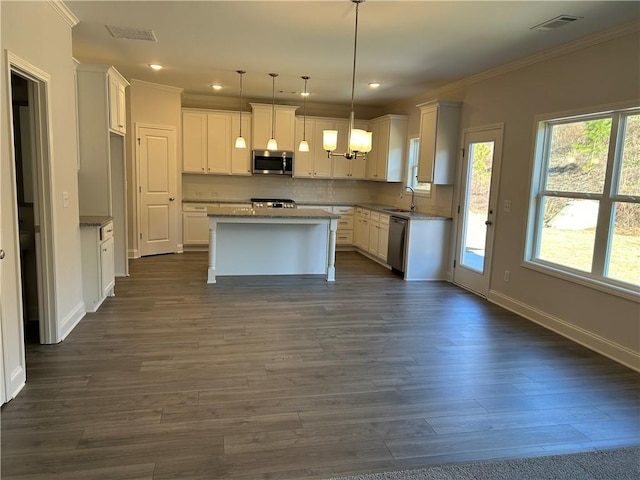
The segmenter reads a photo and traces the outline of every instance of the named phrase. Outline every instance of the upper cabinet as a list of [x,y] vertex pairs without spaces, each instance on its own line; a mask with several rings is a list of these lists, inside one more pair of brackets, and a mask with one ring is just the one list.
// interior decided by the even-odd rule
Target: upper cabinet
[[109,84],[108,88],[109,102],[109,129],[122,135],[126,134],[126,98],[125,89],[129,84],[114,68],[110,68],[108,72],[108,80]]
[[385,115],[374,119],[369,122],[369,129],[372,133],[372,150],[367,154],[366,165],[366,178],[370,180],[392,182],[402,182],[404,167],[405,152],[407,141],[407,117],[402,115]]
[[[367,153],[367,159],[360,157],[353,159],[347,159],[343,156],[337,156],[333,157],[333,178],[358,179],[366,179],[366,164],[369,157]],[[348,148],[348,138],[349,120],[335,120],[334,129],[338,131],[338,144],[336,150],[338,153],[346,152]],[[365,121],[354,120],[354,127],[357,129],[368,130],[368,123]]]
[[[296,121],[295,112],[299,107],[295,106],[279,105],[261,104],[251,103],[252,111],[252,149],[266,149],[268,141],[274,132],[278,145],[278,150],[287,151],[294,151],[296,147],[295,142],[295,133]],[[275,115],[275,127],[272,131],[272,119]]]
[[[240,127],[240,112],[187,109],[183,109],[183,172],[192,173],[250,175],[250,148],[240,149],[235,149],[235,138],[239,135]],[[251,133],[250,115],[247,113],[242,116],[242,133],[245,138],[250,137]]]
[[[332,119],[328,118],[321,118],[307,117],[306,120],[299,117],[297,121],[295,143],[296,148],[294,159],[294,177],[325,178],[331,178],[332,174],[332,161],[323,148],[322,140],[323,130],[334,128],[334,123]],[[309,145],[309,152],[300,152],[297,148],[304,135]]]
[[418,181],[436,184],[454,184],[456,156],[458,145],[461,103],[457,102],[434,101],[418,105],[420,109],[420,140],[418,170]]

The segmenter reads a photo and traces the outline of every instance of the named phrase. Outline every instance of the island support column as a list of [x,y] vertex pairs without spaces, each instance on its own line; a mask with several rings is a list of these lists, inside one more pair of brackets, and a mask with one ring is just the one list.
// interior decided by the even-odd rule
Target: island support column
[[335,281],[335,263],[336,241],[336,235],[338,220],[336,219],[331,219],[329,225],[328,260],[327,272],[326,281]]
[[209,241],[208,264],[208,279],[207,283],[212,284],[216,283],[216,236],[217,222],[210,218],[209,221]]

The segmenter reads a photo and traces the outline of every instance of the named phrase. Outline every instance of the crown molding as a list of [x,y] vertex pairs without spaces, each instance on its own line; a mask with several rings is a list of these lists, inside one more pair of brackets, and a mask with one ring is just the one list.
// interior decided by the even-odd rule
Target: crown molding
[[184,89],[180,87],[176,87],[167,85],[159,84],[142,80],[136,79],[131,79],[130,85],[137,85],[144,86],[167,91],[174,93],[182,93]]
[[640,31],[640,24],[637,22],[629,22],[609,29],[587,36],[575,41],[521,59],[465,78],[434,89],[427,95],[422,95],[416,98],[437,98],[449,92],[463,88],[469,85],[493,78],[520,69],[555,58],[587,48],[635,33]]
[[65,21],[70,27],[73,27],[79,23],[79,19],[73,13],[62,0],[46,0],[49,4]]

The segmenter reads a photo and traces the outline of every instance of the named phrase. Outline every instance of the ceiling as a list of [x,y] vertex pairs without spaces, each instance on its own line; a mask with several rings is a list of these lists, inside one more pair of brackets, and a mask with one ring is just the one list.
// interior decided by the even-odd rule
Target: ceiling
[[[73,31],[73,53],[81,63],[113,64],[125,77],[180,87],[188,94],[215,95],[238,98],[239,77],[235,70],[244,69],[244,96],[255,100],[272,99],[272,81],[269,72],[279,73],[275,82],[276,102],[289,103],[303,90],[302,75],[308,75],[309,103],[350,104],[356,5],[349,0],[283,1],[84,1],[65,0],[66,4],[79,20]],[[633,1],[393,1],[369,0],[360,4],[355,95],[356,106],[383,107],[397,100],[416,97],[445,84],[471,76],[621,24],[640,21],[640,3]],[[152,30],[158,41],[113,38],[105,25]],[[583,17],[558,29],[537,31],[530,28],[560,15]],[[156,73],[147,66],[153,62],[165,67]],[[370,89],[367,84],[374,81],[383,84],[378,90]],[[210,86],[215,83],[222,85],[223,89],[215,93]]]

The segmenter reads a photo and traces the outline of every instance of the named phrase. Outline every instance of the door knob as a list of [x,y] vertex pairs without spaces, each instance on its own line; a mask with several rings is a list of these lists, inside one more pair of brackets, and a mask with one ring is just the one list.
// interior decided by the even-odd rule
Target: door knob
[[486,222],[485,220],[485,225],[489,226],[492,225],[492,222],[488,220]]
[[0,260],[3,260],[5,257],[5,251],[0,249]]
[[169,199],[170,201],[174,201],[175,199],[175,197],[170,197]]

